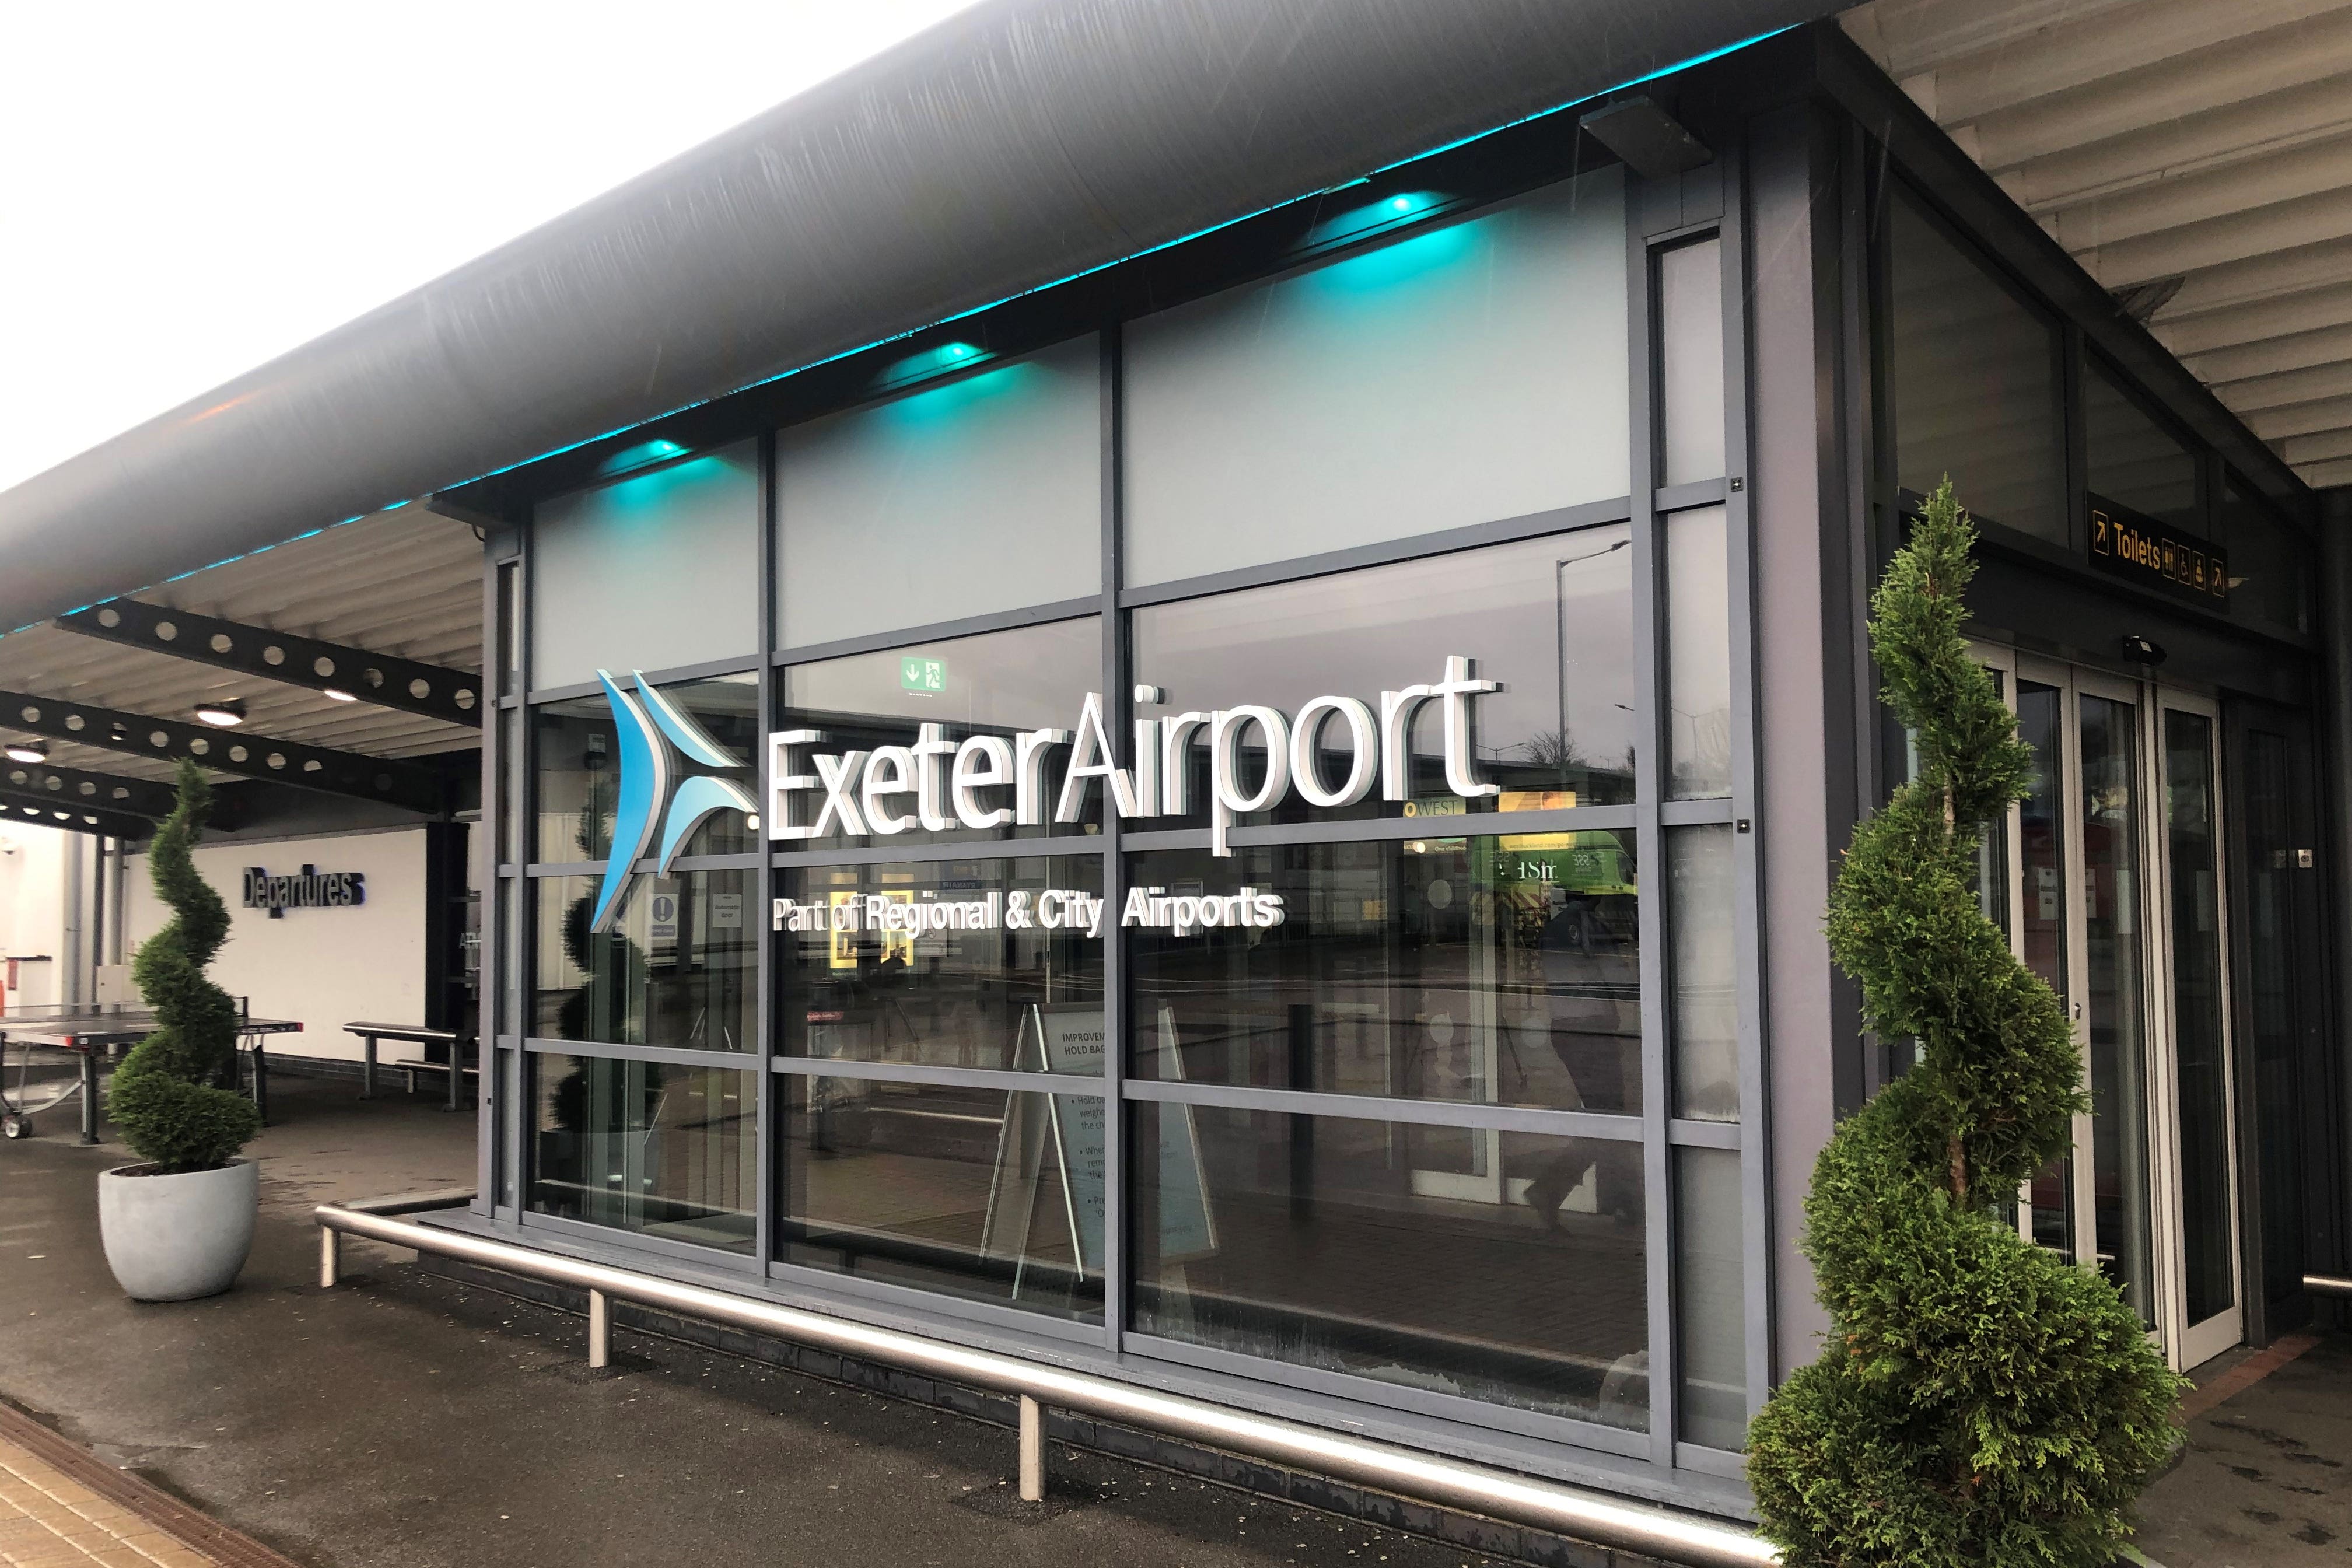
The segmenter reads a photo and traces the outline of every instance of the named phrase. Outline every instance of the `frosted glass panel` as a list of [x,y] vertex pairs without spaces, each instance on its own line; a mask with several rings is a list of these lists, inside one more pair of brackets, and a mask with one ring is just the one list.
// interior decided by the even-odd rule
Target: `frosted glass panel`
[[779,635],[782,647],[802,647],[1097,594],[1100,588],[1101,442],[1098,349],[1091,335],[979,374],[783,430],[779,436]]
[[593,680],[597,668],[656,670],[758,653],[758,494],[755,446],[745,443],[550,501],[538,508],[532,544],[531,684],[541,689]]
[[1726,472],[1721,251],[1720,240],[1710,239],[1664,252],[1658,258],[1663,483],[1671,486],[1716,478]]
[[1129,324],[1126,343],[1126,558],[1130,584],[1163,582],[1620,496],[1629,490],[1625,242],[1621,171],[1612,167],[1366,253],[1187,304]]
[[1730,716],[1731,712],[1730,602],[1726,508],[1718,505],[1675,513],[1665,519],[1667,587],[1670,800],[1727,797],[1731,784]]

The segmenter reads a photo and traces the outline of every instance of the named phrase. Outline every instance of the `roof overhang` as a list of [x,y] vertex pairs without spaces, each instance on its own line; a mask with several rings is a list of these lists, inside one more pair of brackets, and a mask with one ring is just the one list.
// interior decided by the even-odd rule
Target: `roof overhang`
[[1837,9],[1822,0],[1273,0],[1245,7],[1198,0],[1001,0],[969,12],[413,293],[0,495],[0,631],[494,472],[1111,263]]

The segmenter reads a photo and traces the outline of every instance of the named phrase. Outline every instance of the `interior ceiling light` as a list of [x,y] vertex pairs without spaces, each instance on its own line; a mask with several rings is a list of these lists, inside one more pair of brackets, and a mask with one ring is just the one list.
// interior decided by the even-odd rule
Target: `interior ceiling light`
[[247,714],[246,706],[240,699],[201,702],[194,709],[194,716],[205,723],[217,727],[234,727],[244,723]]
[[358,701],[358,698],[352,692],[331,687],[322,688],[323,693],[330,700],[346,703]]
[[0,751],[11,761],[28,763],[46,763],[48,753],[46,743],[37,741],[10,740]]

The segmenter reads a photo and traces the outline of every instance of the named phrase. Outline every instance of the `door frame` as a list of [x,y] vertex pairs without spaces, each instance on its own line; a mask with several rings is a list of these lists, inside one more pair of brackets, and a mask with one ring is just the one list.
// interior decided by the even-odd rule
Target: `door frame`
[[[2084,693],[2130,704],[2137,714],[2134,763],[2137,775],[2139,875],[2135,894],[2143,944],[2141,980],[2147,1074],[2152,1330],[2175,1370],[2185,1369],[2242,1342],[2250,1321],[2243,1267],[2246,1245],[2244,1174],[2241,1168],[2236,1012],[2231,938],[2233,889],[2227,847],[2229,780],[2221,707],[2214,699],[1997,645],[1971,641],[1970,657],[2001,674],[2003,700],[2014,715],[2021,679],[2059,689],[2064,969],[2072,994],[2088,973],[2084,818],[2081,791],[2081,701]],[[2165,827],[2168,779],[2162,739],[2162,715],[2168,708],[2194,712],[2211,721],[2217,933],[2222,976],[2222,1045],[2230,1158],[2232,1277],[2239,1284],[2233,1307],[2198,1324],[2187,1324],[2184,1225],[2170,894],[2172,872]],[[2070,1220],[2076,1264],[2096,1268],[2096,1200],[2093,1117],[2087,1110],[2074,1118]],[[2012,802],[2006,817],[2007,940],[2021,956],[2024,897],[2021,805]],[[2089,1024],[2081,996],[2062,995],[2086,1088],[2090,1071]],[[2020,1233],[2032,1239],[2030,1197],[2021,1193]]]

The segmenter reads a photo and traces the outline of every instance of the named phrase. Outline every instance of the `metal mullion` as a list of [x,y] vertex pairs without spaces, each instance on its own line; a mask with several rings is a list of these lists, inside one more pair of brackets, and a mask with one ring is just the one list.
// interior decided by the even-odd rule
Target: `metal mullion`
[[[769,913],[773,909],[774,858],[763,848],[757,853],[757,917],[750,925],[758,934],[753,967],[756,988],[754,1052],[761,1068],[755,1080],[754,1258],[763,1273],[775,1255],[775,1231],[782,1184],[774,1165],[780,1150],[778,1084],[768,1070],[775,1052],[775,940]],[[760,649],[757,708],[762,731],[774,721],[776,670],[770,654],[777,639],[780,505],[777,469],[779,458],[774,432],[762,432],[757,447],[759,521],[757,609]],[[761,745],[753,760],[754,800],[761,804],[762,833],[767,811],[766,746]]]
[[1685,1118],[1670,1118],[1668,1124],[1669,1142],[1675,1147],[1694,1147],[1737,1151],[1745,1151],[1752,1142],[1747,1135],[1744,1121],[1719,1121]]
[[910,627],[890,629],[772,651],[764,662],[772,666],[791,666],[1001,631],[1075,619],[1102,612],[1103,601],[1100,595],[1053,602]]
[[[1456,816],[1370,818],[1268,824],[1228,828],[1227,840],[1236,847],[1279,847],[1294,845],[1509,836],[1563,831],[1623,831],[1636,826],[1639,808],[1628,805],[1509,813],[1467,813]],[[1130,850],[1207,848],[1211,840],[1210,828],[1184,828],[1127,832],[1123,840]],[[1698,820],[1728,820],[1728,807],[1721,802],[1683,803],[1696,807]]]
[[[1749,830],[1760,816],[1760,662],[1757,656],[1757,595],[1750,473],[1752,409],[1747,278],[1748,274],[1745,153],[1737,143],[1723,155],[1725,195],[1719,236],[1725,367],[1726,510],[1731,670],[1732,848],[1734,877],[1735,1008],[1740,1114],[1736,1129],[1742,1192],[1742,1344],[1750,1418],[1769,1398],[1774,1385],[1772,1349],[1776,1338],[1768,1046],[1763,1030],[1765,999],[1762,906],[1766,856],[1760,835]],[[1676,1142],[1697,1139],[1693,1123],[1676,1120],[1669,1127]]]
[[730,1051],[606,1041],[553,1039],[527,1036],[520,1043],[524,1052],[530,1055],[560,1055],[649,1062],[673,1066],[751,1072],[757,1069],[758,1055],[755,1051]]
[[1664,785],[1664,578],[1659,519],[1654,505],[1659,415],[1652,250],[1641,231],[1638,199],[1627,203],[1630,443],[1631,524],[1636,725],[1635,795],[1642,1040],[1642,1110],[1651,1460],[1671,1467],[1675,1436],[1678,1348],[1674,1331],[1672,1193],[1666,1103],[1668,1089],[1663,900],[1663,835],[1659,807]]
[[[645,672],[647,683],[657,686],[755,671],[763,662],[757,654],[735,656]],[[529,691],[530,702],[537,704],[597,696],[603,689],[601,683],[593,680]]]
[[769,1058],[770,1073],[805,1078],[824,1078],[981,1089],[1016,1093],[1040,1093],[1104,1099],[1104,1080],[1086,1076],[1012,1069],[963,1068],[911,1063],[778,1055]]
[[505,710],[494,701],[506,670],[501,660],[500,630],[514,633],[503,616],[499,591],[504,580],[504,563],[493,551],[484,549],[483,617],[484,679],[478,683],[486,697],[480,763],[483,818],[476,826],[481,840],[475,847],[489,874],[483,879],[477,1029],[478,1073],[476,1193],[470,1206],[474,1213],[493,1216],[498,1209],[499,1136],[507,1100],[498,1044],[506,965],[498,959],[509,900],[516,895],[513,883],[499,872],[505,805],[499,784],[504,754]]
[[[2091,1083],[2090,1026],[2086,1000],[2088,972],[2087,931],[2084,899],[2087,872],[2084,839],[2085,823],[2082,798],[2080,692],[2071,669],[2062,678],[2060,806],[2065,826],[2064,863],[2068,1005],[2082,1082],[2087,1089]],[[2091,1112],[2086,1110],[2072,1118],[2068,1206],[2073,1245],[2070,1261],[2096,1268],[2095,1165],[2095,1152]]]
[[1117,599],[1119,607],[1133,608],[1283,584],[1622,522],[1630,517],[1633,506],[1629,497],[1613,498],[1316,554],[1154,584],[1119,589]]
[[[1732,824],[1737,819],[1752,816],[1752,792],[1743,803],[1735,792],[1735,795],[1664,802],[1660,805],[1660,823],[1666,827]],[[1742,665],[1753,660],[1742,660],[1735,647],[1733,674],[1736,711]],[[1734,604],[1734,637],[1738,637],[1738,623],[1753,618],[1738,613],[1741,607]],[[1743,725],[1735,720],[1734,739],[1743,728],[1752,730],[1752,723]]]
[[[1123,1100],[1129,1037],[1125,932],[1113,912],[1122,909],[1125,885],[1121,816],[1108,789],[1102,805],[1100,882],[1107,917],[1101,949],[1105,1043],[1102,1072],[1107,1100],[1104,1116],[1103,1328],[1105,1349],[1118,1355],[1126,1330],[1129,1235],[1127,1226],[1128,1117]],[[1123,331],[1114,321],[1099,333],[1101,674],[1111,756],[1128,752],[1130,767],[1141,764],[1132,753],[1132,686],[1128,675],[1124,629],[1117,601],[1123,573]]]
[[1023,858],[1086,856],[1100,850],[1101,836],[1085,835],[1031,839],[992,839],[941,843],[931,842],[897,846],[845,847],[812,851],[778,853],[770,858],[781,868],[942,862],[951,860],[999,860]]
[[[1728,494],[1726,478],[1716,478],[1661,488],[1653,492],[1653,510],[1663,514],[1725,502]],[[1726,461],[1727,472],[1739,473],[1739,465],[1727,447]],[[1730,402],[1728,378],[1727,374],[1727,402]],[[1725,258],[1727,253],[1719,248],[1717,257]],[[1726,336],[1729,335],[1729,324],[1727,321]],[[1727,363],[1727,372],[1735,367]]]
[[1528,1133],[1629,1142],[1643,1139],[1643,1125],[1639,1118],[1598,1112],[1469,1102],[1394,1098],[1183,1080],[1130,1079],[1124,1087],[1124,1098],[1129,1101],[1171,1103],[1390,1123]]
[[[506,803],[518,812],[516,853],[527,865],[537,852],[538,768],[539,732],[528,698],[535,665],[533,629],[538,608],[535,575],[537,512],[535,507],[520,527],[518,571],[520,574],[520,601],[514,635],[518,640],[516,681],[519,727],[514,793]],[[515,891],[512,1037],[519,1040],[530,1034],[537,982],[537,889],[520,877],[511,884]],[[531,1071],[520,1048],[512,1056],[516,1091],[509,1096],[507,1155],[514,1194],[513,1215],[518,1222],[529,1211],[533,1161],[526,1108],[531,1098]]]

